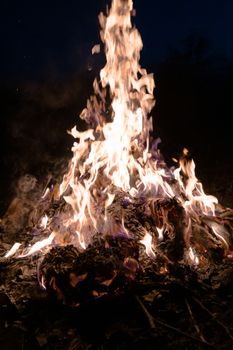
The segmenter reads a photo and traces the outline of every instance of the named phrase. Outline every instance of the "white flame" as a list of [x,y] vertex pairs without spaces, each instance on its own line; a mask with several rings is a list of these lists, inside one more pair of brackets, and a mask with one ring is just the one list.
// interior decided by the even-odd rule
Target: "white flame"
[[47,187],[44,193],[41,198],[43,199],[47,196],[50,191],[49,187],[48,189]]
[[33,254],[50,245],[53,241],[56,235],[53,231],[48,238],[44,239],[41,241],[36,242],[29,250],[26,254],[23,254],[19,255],[20,258],[28,256]]
[[149,257],[153,259],[154,257],[155,259],[155,254],[152,247],[152,238],[151,233],[150,235],[147,231],[144,237],[140,242],[141,243],[145,246],[146,252],[146,253]]
[[45,280],[43,275],[42,274],[41,280],[39,282],[40,286],[45,290],[46,290]]
[[189,247],[188,255],[191,261],[194,265],[199,265],[199,259],[197,255],[192,247]]
[[[133,12],[133,0],[112,0],[112,5],[107,15],[100,14],[99,19],[101,30],[100,35],[105,47],[106,63],[100,74],[100,81],[95,80],[93,84],[95,94],[88,99],[87,104],[79,116],[89,124],[89,129],[84,131],[78,131],[75,125],[69,132],[75,140],[72,147],[73,156],[62,182],[59,187],[59,195],[67,204],[64,215],[61,215],[60,236],[65,232],[70,235],[72,244],[75,236],[75,242],[79,248],[86,249],[95,233],[117,232],[108,228],[114,225],[114,218],[110,217],[111,208],[114,204],[115,195],[118,191],[125,194],[125,199],[129,194],[132,199],[143,197],[155,199],[169,199],[176,198],[178,203],[183,206],[189,224],[184,234],[189,257],[194,264],[198,265],[199,259],[190,245],[190,236],[192,232],[192,219],[196,220],[199,215],[215,216],[215,208],[218,202],[217,198],[205,194],[202,185],[198,180],[195,174],[195,162],[188,158],[188,150],[184,150],[177,169],[169,169],[161,160],[157,151],[157,159],[150,144],[150,133],[152,129],[152,121],[149,115],[155,103],[153,93],[155,86],[153,76],[140,66],[140,52],[143,46],[140,34],[131,22],[131,16]],[[53,231],[50,236],[40,242],[35,243],[23,257],[34,253],[53,243],[55,235]],[[152,245],[152,237],[147,231],[144,238],[140,242],[145,245],[147,254],[152,258],[156,258]],[[227,249],[228,243],[226,233],[213,223],[212,229],[216,236]],[[164,228],[157,228],[159,242],[164,239],[164,230],[170,226],[168,216],[164,215],[163,220]],[[123,209],[117,221],[118,229],[123,229],[126,234],[130,234],[125,226]],[[50,225],[46,214],[41,220],[41,227],[45,229]],[[92,54],[99,52],[100,46],[94,46]],[[51,191],[47,188],[42,198],[46,197]],[[112,102],[108,105],[109,96]]]
[[92,54],[98,54],[100,51],[100,46],[101,45],[97,44],[92,48]]
[[162,228],[156,227],[156,228],[158,232],[158,240],[161,241],[163,240],[164,236],[163,237],[164,228]]
[[44,215],[41,220],[40,226],[44,229],[46,229],[48,222],[48,216],[46,215]]
[[230,250],[229,249],[229,235],[228,233],[223,226],[215,222],[210,222],[209,225],[212,229],[217,238],[221,241],[226,251]]
[[[105,47],[106,63],[100,74],[100,82],[94,81],[93,85],[95,93],[87,102],[87,106],[83,110],[80,117],[89,123],[90,128],[84,131],[78,131],[75,125],[69,133],[76,139],[72,147],[73,155],[69,168],[59,188],[60,194],[70,207],[70,215],[62,222],[69,232],[77,233],[77,245],[84,249],[96,232],[106,233],[110,226],[109,222],[108,210],[115,198],[114,189],[118,189],[135,198],[144,195],[154,198],[177,198],[178,202],[182,204],[188,217],[196,217],[200,214],[215,215],[215,207],[218,202],[216,198],[205,194],[202,187],[195,174],[195,162],[188,158],[188,150],[184,150],[177,169],[171,170],[153,158],[149,140],[152,127],[152,121],[149,114],[155,103],[153,92],[155,86],[153,76],[139,65],[140,53],[143,46],[140,34],[131,22],[133,0],[112,0],[112,5],[107,15],[100,14],[99,19],[101,30],[100,35]],[[163,240],[163,228],[157,228],[159,242]],[[123,213],[120,218],[122,228],[127,235]],[[106,101],[107,90],[112,101],[110,109]],[[99,51],[100,46],[94,46],[92,53]],[[153,250],[147,248],[151,256],[155,256]],[[147,244],[151,243],[147,233],[146,238]]]
[[76,231],[76,235],[77,233],[79,243],[83,250],[84,249],[85,250],[86,249],[86,245],[84,241],[83,236],[82,238],[80,232]]
[[[183,156],[180,160],[180,167],[174,170],[174,175],[175,179],[179,182],[180,187],[184,192],[187,198],[185,201],[180,198],[187,213],[191,214],[194,213],[203,213],[207,215],[215,215],[215,206],[218,202],[217,198],[213,196],[205,194],[202,184],[199,182],[195,174],[195,164],[193,160],[187,159],[188,154],[188,150],[184,148],[183,152]],[[187,177],[185,184],[182,179],[182,174]]]
[[[72,146],[73,156],[69,169],[60,186],[60,195],[63,195],[69,188],[69,194],[64,196],[65,201],[72,207],[73,217],[68,219],[65,225],[70,227],[75,227],[75,231],[79,233],[78,240],[83,236],[82,244],[85,244],[87,236],[100,230],[104,231],[106,220],[106,209],[112,202],[115,196],[109,194],[113,186],[127,192],[135,189],[135,194],[142,183],[145,188],[156,187],[156,174],[149,174],[149,169],[144,172],[134,152],[141,153],[143,162],[146,163],[148,159],[148,154],[143,147],[143,142],[147,140],[149,131],[152,127],[152,122],[146,118],[154,104],[153,92],[154,84],[153,76],[147,74],[146,70],[141,68],[139,64],[140,52],[142,45],[141,37],[136,29],[131,26],[131,13],[133,6],[132,0],[123,1],[113,0],[111,8],[107,17],[100,13],[99,17],[101,28],[101,38],[105,45],[106,63],[100,74],[102,87],[95,80],[94,87],[97,96],[99,95],[102,105],[97,104],[97,98],[93,97],[88,101],[87,106],[81,114],[82,118],[88,120],[91,114],[98,119],[99,124],[95,131],[93,128],[80,133],[75,126],[70,132],[74,138],[79,140]],[[107,123],[102,116],[105,108],[105,94],[103,88],[108,86],[112,97],[112,121]],[[169,188],[166,192],[171,196],[172,192]],[[122,218],[122,227],[127,232]],[[104,199],[103,193],[107,194]],[[96,52],[96,47],[92,52]],[[150,186],[146,184],[150,181]],[[149,145],[147,141],[147,150]]]
[[17,251],[21,245],[21,243],[14,243],[14,244],[11,248],[5,255],[4,257],[7,258],[14,255]]

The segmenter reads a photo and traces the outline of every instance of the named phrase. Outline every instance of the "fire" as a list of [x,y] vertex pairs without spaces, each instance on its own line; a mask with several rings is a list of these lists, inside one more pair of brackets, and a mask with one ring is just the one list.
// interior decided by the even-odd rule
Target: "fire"
[[[199,259],[191,245],[191,240],[193,233],[193,227],[201,221],[200,217],[206,216],[211,221],[207,225],[224,247],[228,250],[227,234],[217,223],[212,221],[216,214],[218,200],[214,196],[206,195],[201,184],[196,177],[194,160],[189,159],[188,152],[185,148],[177,169],[169,168],[161,161],[159,151],[155,144],[151,144],[150,135],[152,124],[150,113],[155,104],[154,93],[155,84],[152,74],[148,74],[146,70],[139,65],[140,53],[143,46],[141,37],[137,29],[132,25],[131,16],[133,9],[133,0],[113,0],[112,5],[106,16],[101,12],[99,19],[101,29],[100,36],[105,47],[106,63],[100,73],[100,81],[94,80],[94,95],[90,97],[81,115],[89,127],[86,131],[78,131],[76,126],[69,132],[75,140],[72,149],[73,155],[67,171],[59,188],[59,195],[66,203],[68,209],[61,215],[59,229],[54,232],[50,226],[50,219],[45,215],[41,218],[41,227],[50,232],[49,237],[35,244],[25,253],[19,257],[28,256],[52,244],[55,240],[61,244],[66,244],[62,238],[63,231],[70,236],[68,243],[74,244],[82,250],[86,248],[96,233],[109,234],[113,235],[119,233],[119,225],[127,237],[132,235],[126,224],[125,219],[122,214],[121,224],[114,222],[114,218],[109,214],[109,210],[114,202],[117,192],[125,193],[125,197],[132,201],[143,197],[152,200],[176,200],[184,210],[185,214],[186,225],[183,233],[188,257],[192,264],[198,265]],[[163,241],[165,233],[170,231],[172,226],[168,219],[168,212],[162,211],[162,223],[156,226],[155,233],[158,237],[159,242]],[[154,259],[155,255],[152,245],[152,235],[147,232],[140,241],[145,247],[147,255]],[[6,258],[15,253],[19,247],[17,244],[6,254]],[[100,46],[94,46],[92,53],[98,53]],[[48,188],[42,197],[44,198],[50,193]],[[110,96],[111,104],[107,103]]]
[[192,247],[190,247],[188,253],[189,257],[191,261],[191,262],[194,266],[199,264],[199,259]]
[[49,219],[47,215],[44,215],[41,220],[40,226],[44,229],[46,229],[48,222]]
[[21,243],[17,243],[17,241],[5,255],[5,258],[8,258],[14,255],[17,251],[21,245]]
[[[132,1],[114,1],[107,18],[101,13],[99,17],[101,28],[101,38],[105,45],[106,64],[100,73],[100,83],[94,82],[95,95],[101,100],[100,104],[91,105],[90,100],[81,115],[88,123],[92,112],[96,118],[96,127],[83,132],[78,132],[75,126],[71,131],[72,136],[80,141],[73,144],[73,156],[69,170],[65,176],[60,187],[60,194],[72,208],[72,216],[69,220],[69,227],[73,226],[85,239],[87,243],[95,232],[99,231],[104,232],[105,215],[109,204],[109,198],[114,201],[114,187],[138,196],[140,187],[146,187],[146,178],[151,176],[149,162],[150,154],[144,150],[149,147],[149,132],[151,128],[151,122],[147,117],[154,104],[153,92],[154,86],[153,76],[149,74],[139,66],[140,53],[142,46],[142,40],[137,30],[131,25],[131,12],[133,8]],[[111,106],[112,110],[111,121],[105,120],[106,106],[105,98],[107,86],[112,98]],[[148,167],[148,171],[142,169]]]
[[146,252],[147,255],[152,258],[155,258],[155,254],[152,247],[152,238],[151,233],[150,235],[147,231],[143,239],[139,242],[141,243],[145,246]]
[[25,257],[30,255],[52,244],[53,241],[55,237],[55,234],[56,233],[52,232],[49,237],[41,241],[36,242],[25,254],[22,254],[18,257]]

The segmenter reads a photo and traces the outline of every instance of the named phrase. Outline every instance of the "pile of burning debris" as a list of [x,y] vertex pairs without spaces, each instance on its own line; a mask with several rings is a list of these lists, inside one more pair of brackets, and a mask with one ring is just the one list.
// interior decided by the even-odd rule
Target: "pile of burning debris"
[[[151,140],[152,123],[148,116],[154,105],[153,91],[154,83],[153,76],[140,67],[139,60],[142,47],[141,37],[131,22],[131,16],[134,12],[132,0],[113,0],[107,15],[100,14],[101,38],[105,46],[106,64],[100,74],[100,81],[95,80],[94,85],[95,94],[89,99],[81,115],[89,127],[86,131],[80,132],[74,127],[70,132],[76,140],[72,146],[73,156],[60,185],[50,176],[42,187],[32,175],[25,175],[18,181],[17,194],[1,221],[2,236],[0,249],[2,329],[0,333],[1,342],[8,350],[12,341],[12,348],[65,349],[136,349],[158,347],[162,348],[197,349],[215,348],[229,349],[233,345],[232,326],[232,306],[233,210],[221,206],[216,198],[205,193],[195,174],[195,165],[185,148],[176,166],[168,168],[158,148],[159,139]],[[17,334],[16,344],[11,338],[11,334]],[[99,46],[94,46],[93,53],[99,52]]]
[[[20,236],[31,249],[41,244],[40,249],[33,254],[24,254],[25,247],[19,246],[20,256],[8,255],[0,259],[1,277],[1,317],[2,321],[1,342],[7,350],[13,340],[12,348],[41,349],[84,349],[88,348],[109,349],[140,349],[145,346],[150,349],[156,346],[167,349],[175,348],[184,349],[188,347],[201,349],[216,348],[229,349],[232,344],[232,312],[233,300],[232,296],[233,274],[231,256],[226,254],[221,240],[217,241],[210,232],[202,232],[206,227],[203,221],[192,243],[193,249],[198,255],[191,254],[186,248],[182,233],[184,211],[175,199],[168,201],[153,201],[153,211],[148,212],[148,202],[145,198],[132,202],[125,198],[125,194],[119,192],[111,206],[111,214],[120,228],[116,236],[96,234],[89,245],[81,250],[72,244],[55,245],[50,249],[43,248],[45,229],[40,232],[39,227],[21,229]],[[162,211],[173,227],[173,235],[163,231],[163,238],[155,228]],[[226,209],[215,220],[224,222],[225,226],[232,224],[232,210]],[[57,210],[61,210],[62,204],[51,196],[49,210],[54,216]],[[3,253],[10,245],[3,240],[7,233],[2,237],[1,248]],[[125,223],[123,228],[119,213],[124,215]],[[154,236],[144,236],[145,229]],[[17,335],[16,340],[11,338],[13,333]],[[28,214],[28,226],[31,219]],[[8,216],[15,211],[8,211]]]

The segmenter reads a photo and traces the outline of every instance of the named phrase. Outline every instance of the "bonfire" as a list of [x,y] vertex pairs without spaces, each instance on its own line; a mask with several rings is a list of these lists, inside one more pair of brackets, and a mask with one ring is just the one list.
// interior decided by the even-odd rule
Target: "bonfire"
[[[113,0],[107,15],[99,14],[100,34],[106,57],[106,63],[93,84],[94,92],[80,116],[86,123],[86,131],[81,131],[75,126],[68,132],[74,139],[71,160],[61,183],[55,184],[49,179],[39,198],[35,200],[36,178],[28,175],[21,177],[18,186],[18,197],[13,200],[1,221],[3,235],[1,264],[5,272],[2,289],[14,303],[21,305],[23,299],[32,299],[31,283],[38,285],[38,291],[60,304],[76,310],[96,302],[104,302],[131,295],[153,331],[158,335],[157,325],[178,333],[185,339],[193,341],[202,346],[213,346],[211,339],[196,322],[188,298],[183,298],[194,331],[191,335],[155,318],[148,310],[149,306],[159,303],[164,291],[173,293],[174,288],[185,293],[196,288],[196,295],[191,298],[208,315],[213,315],[199,299],[199,293],[215,291],[232,284],[233,211],[222,206],[214,196],[206,194],[201,183],[195,175],[195,164],[185,147],[179,160],[174,159],[174,166],[168,167],[159,149],[160,138],[155,138],[150,113],[155,104],[154,93],[155,85],[153,75],[140,66],[140,53],[143,46],[141,37],[136,27],[132,25],[133,0]],[[221,326],[229,345],[233,338],[230,329],[215,318],[216,323]],[[7,239],[17,233],[17,241],[11,246]],[[102,46],[96,45],[92,51],[96,55]],[[21,277],[21,283],[15,281],[16,275]]]

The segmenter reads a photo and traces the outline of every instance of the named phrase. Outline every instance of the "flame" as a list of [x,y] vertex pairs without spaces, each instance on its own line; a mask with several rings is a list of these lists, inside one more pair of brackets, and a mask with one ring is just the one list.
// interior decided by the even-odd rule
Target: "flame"
[[48,188],[47,187],[43,194],[41,198],[43,199],[47,197],[46,196],[50,193],[50,189]]
[[41,280],[39,282],[40,286],[45,290],[46,290],[45,279],[43,275],[42,274]]
[[[133,1],[124,1],[114,0],[107,18],[101,13],[99,17],[101,28],[101,38],[105,45],[106,63],[100,74],[100,84],[94,82],[95,93],[104,103],[98,106],[97,102],[93,105],[90,100],[80,116],[87,121],[93,111],[97,122],[97,127],[80,133],[75,126],[70,133],[79,141],[74,143],[72,150],[73,154],[69,170],[65,176],[60,187],[60,193],[71,207],[73,212],[73,217],[68,219],[70,227],[74,227],[86,241],[89,241],[89,236],[94,234],[97,230],[104,231],[107,209],[114,197],[112,190],[116,188],[137,195],[139,188],[150,189],[156,186],[156,176],[161,180],[161,176],[152,171],[152,166],[149,162],[150,155],[147,151],[149,146],[149,133],[152,123],[147,117],[154,104],[153,92],[154,86],[153,76],[140,67],[139,63],[142,41],[137,29],[132,26],[131,19],[131,12],[133,8]],[[112,110],[111,121],[107,122],[104,117],[106,111],[105,90],[108,86],[112,100],[111,108]],[[123,217],[122,220],[122,227],[127,234]],[[172,191],[168,189],[169,194],[173,195]],[[135,157],[135,153],[142,155]],[[106,194],[104,199],[102,193]]]
[[145,246],[146,252],[146,253],[149,257],[153,259],[154,257],[155,259],[155,254],[152,247],[152,238],[151,233],[150,235],[147,231],[144,237],[140,242],[141,243]]
[[50,245],[51,245],[56,235],[53,231],[48,238],[44,239],[41,241],[36,242],[29,250],[29,251],[24,254],[19,255],[20,258],[25,257],[26,257],[33,254]]
[[40,226],[44,229],[46,229],[48,222],[49,219],[47,215],[44,215],[41,220]]
[[76,231],[76,233],[78,237],[79,243],[83,250],[84,249],[85,250],[86,249],[86,245],[84,241],[83,236],[82,238],[80,232]]
[[[188,159],[188,150],[184,148],[183,153],[183,157],[179,160],[180,167],[175,170],[174,173],[175,178],[178,182],[186,197],[186,200],[182,200],[181,196],[180,198],[187,213],[194,214],[200,214],[204,213],[206,215],[215,215],[215,206],[218,202],[217,198],[211,195],[206,195],[203,189],[202,185],[198,180],[195,174],[195,164],[193,160]],[[186,184],[182,179],[182,175],[186,177]]]
[[230,251],[229,250],[229,234],[224,227],[216,222],[210,222],[209,225],[212,229],[212,230],[217,238],[221,241],[222,244],[225,249],[226,252]]
[[14,255],[17,251],[21,245],[21,243],[17,243],[17,241],[5,255],[4,257],[7,258]]
[[[196,266],[199,260],[190,244],[190,239],[193,222],[199,222],[200,215],[214,217],[218,200],[214,196],[206,195],[201,184],[195,174],[195,162],[189,158],[188,150],[184,149],[183,154],[176,169],[167,167],[161,160],[157,146],[151,145],[150,136],[152,129],[152,122],[150,113],[155,104],[155,100],[153,94],[155,86],[153,74],[149,74],[139,64],[141,51],[143,46],[141,37],[137,29],[132,25],[131,18],[133,11],[133,0],[112,0],[112,5],[106,16],[101,12],[99,19],[101,29],[100,36],[105,48],[106,63],[100,73],[100,80],[93,83],[94,95],[90,97],[80,116],[88,124],[89,129],[79,132],[75,125],[69,132],[75,140],[72,147],[73,155],[66,173],[59,187],[59,196],[66,202],[69,209],[60,218],[61,223],[58,234],[70,235],[70,241],[75,244],[81,249],[86,249],[95,233],[114,234],[119,228],[120,222],[115,222],[109,213],[109,209],[114,202],[117,191],[125,192],[125,198],[140,198],[141,196],[158,199],[169,199],[176,198],[177,202],[184,208],[188,225],[184,233],[189,258]],[[34,244],[23,257],[34,253],[53,243],[55,236],[53,231],[50,236]],[[140,242],[146,246],[146,253],[152,258],[156,258],[152,246],[152,236],[147,231],[144,237]],[[215,223],[211,227],[216,236],[228,250],[229,246],[226,235]],[[162,226],[156,228],[159,242],[164,239],[164,233],[170,225],[164,216]],[[128,236],[132,235],[125,226],[125,220],[123,213],[120,219],[121,225],[121,229]],[[50,221],[46,215],[41,220],[41,228],[50,228]],[[14,254],[18,248],[15,246],[5,255]],[[93,54],[99,52],[100,46],[96,45],[92,50]],[[46,197],[51,191],[47,188],[41,199]],[[110,96],[111,104],[108,103]]]
[[[92,126],[88,130],[81,132],[75,127],[69,132],[76,140],[72,146],[73,155],[69,169],[60,186],[60,194],[70,206],[72,213],[64,224],[68,228],[78,233],[79,245],[81,236],[83,246],[89,243],[96,232],[106,232],[107,210],[114,199],[114,188],[118,188],[134,197],[139,197],[142,193],[148,196],[170,198],[176,197],[185,209],[188,215],[196,216],[199,212],[214,215],[217,198],[205,194],[201,184],[195,176],[195,165],[193,160],[188,160],[188,151],[184,148],[184,154],[180,161],[178,168],[172,171],[161,165],[154,159],[150,151],[149,134],[152,129],[152,121],[148,116],[155,103],[153,93],[155,85],[152,74],[148,74],[139,64],[141,50],[143,45],[140,34],[131,22],[131,15],[133,8],[133,0],[113,0],[111,8],[107,16],[101,13],[99,17],[101,29],[100,35],[105,46],[106,64],[100,73],[100,83],[95,80],[94,85],[95,95],[91,97],[80,116]],[[107,88],[112,100],[109,110],[111,110],[110,121],[106,119],[107,109],[106,94]],[[175,179],[179,185],[178,190],[171,186],[171,178]],[[122,226],[125,232],[124,218],[122,217]],[[162,240],[162,231],[159,231],[159,240]]]
[[[100,35],[105,47],[106,64],[100,73],[100,81],[95,80],[93,85],[95,94],[87,102],[87,107],[82,111],[81,116],[91,127],[87,130],[80,133],[75,126],[69,133],[76,139],[72,148],[73,154],[68,171],[60,186],[60,194],[71,207],[71,213],[64,224],[70,231],[75,230],[78,238],[77,244],[84,249],[91,241],[93,235],[97,232],[106,232],[114,234],[114,228],[119,225],[109,224],[108,209],[114,201],[115,195],[114,190],[117,189],[134,198],[142,195],[154,198],[176,198],[185,210],[189,224],[186,242],[191,261],[196,265],[198,260],[190,246],[190,236],[192,228],[192,220],[197,221],[200,215],[214,216],[218,200],[214,196],[206,195],[201,184],[195,174],[195,162],[189,158],[188,150],[184,149],[178,168],[171,170],[159,161],[159,153],[156,148],[157,159],[155,159],[149,140],[149,136],[152,129],[152,122],[149,114],[156,103],[153,94],[155,86],[153,76],[140,66],[140,52],[143,46],[140,34],[131,22],[131,15],[133,11],[133,0],[113,0],[111,8],[106,16],[102,13],[98,16],[101,28]],[[150,246],[152,238],[147,232],[141,243],[145,244],[148,255],[154,257],[154,252]],[[121,216],[121,227],[126,235],[130,235],[125,226],[124,216]],[[158,241],[162,241],[164,228],[157,228],[158,236]],[[111,98],[111,106],[107,106],[107,91]],[[94,46],[92,53],[99,51],[99,46]],[[164,227],[170,226],[164,217]],[[178,186],[171,185],[175,180]]]
[[191,259],[192,264],[196,266],[199,265],[199,259],[197,255],[192,247],[189,247],[188,254],[190,261]]
[[162,228],[156,227],[156,228],[158,232],[158,240],[161,241],[163,240],[164,236],[163,237],[164,230],[163,226]]

